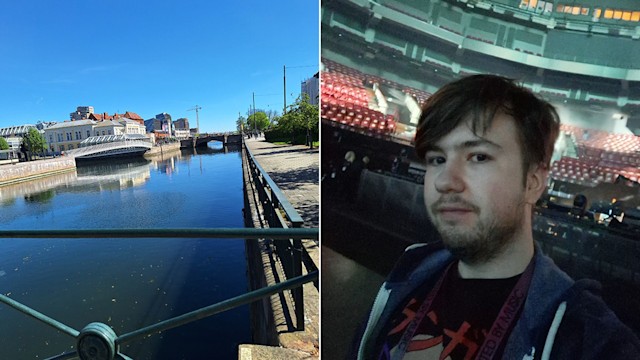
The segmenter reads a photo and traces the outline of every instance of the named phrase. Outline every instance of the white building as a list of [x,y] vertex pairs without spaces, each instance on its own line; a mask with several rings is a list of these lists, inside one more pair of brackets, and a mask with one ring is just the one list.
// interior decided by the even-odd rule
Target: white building
[[186,139],[192,136],[189,129],[176,129],[172,132],[174,132],[174,137],[178,139]]
[[113,120],[105,120],[98,123],[94,125],[93,130],[93,136],[120,135],[124,134],[125,130],[124,126],[118,122]]
[[101,121],[87,120],[67,121],[53,125],[44,129],[44,137],[47,142],[49,151],[60,152],[78,148],[83,140],[93,136],[98,136],[121,135],[130,134],[145,135],[146,131],[144,126],[133,120],[124,118],[126,119]]
[[319,105],[319,73],[316,73],[314,76],[306,80],[301,83],[301,93],[306,93],[309,97],[309,103],[313,105]]
[[136,134],[145,135],[146,133],[146,129],[144,125],[138,122],[131,119],[125,118],[121,119],[117,121],[124,127],[124,133],[127,134]]
[[81,141],[89,137],[94,135],[94,128],[97,123],[92,120],[79,120],[75,121],[67,121],[53,125],[44,129],[44,136],[50,151],[57,152],[78,148]]

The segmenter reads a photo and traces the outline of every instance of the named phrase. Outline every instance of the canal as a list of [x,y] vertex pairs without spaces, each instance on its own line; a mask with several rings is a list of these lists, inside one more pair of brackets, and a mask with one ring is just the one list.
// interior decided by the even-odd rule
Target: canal
[[[93,321],[105,322],[120,334],[242,294],[248,291],[244,241],[234,239],[0,239],[0,292],[78,330]],[[212,142],[208,148],[178,152],[170,156],[124,161],[112,161],[82,165],[73,172],[0,188],[0,229],[186,228],[244,227],[242,214],[243,196],[241,154],[238,148],[225,150],[220,143]],[[120,351],[134,359],[237,359],[237,344],[251,342],[248,305],[125,345]],[[0,303],[0,359],[43,359],[74,349],[75,339]]]

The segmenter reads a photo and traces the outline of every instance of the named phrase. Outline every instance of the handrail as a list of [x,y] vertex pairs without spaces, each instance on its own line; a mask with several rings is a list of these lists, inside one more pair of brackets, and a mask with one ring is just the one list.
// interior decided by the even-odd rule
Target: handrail
[[262,238],[281,239],[319,239],[319,232],[317,228],[291,228],[287,229],[279,228],[216,228],[212,229],[202,228],[193,228],[189,229],[181,228],[153,229],[143,228],[136,228],[132,229],[76,229],[54,230],[0,230],[0,238],[186,238],[231,238],[254,239]]
[[[256,160],[250,149],[246,145],[243,137],[242,141],[243,149],[243,161],[247,161],[247,168],[248,182],[254,185],[258,195],[259,207],[261,207],[263,216],[267,223],[269,228],[291,228],[279,210],[284,211],[286,217],[290,222],[292,228],[300,228],[303,224],[303,220],[296,210],[290,203],[287,198],[268,174]],[[308,256],[300,238],[274,243],[274,249],[279,259],[286,278],[294,278],[302,275],[302,258]],[[294,305],[294,311],[296,319],[296,330],[304,331],[304,312],[303,289],[299,287],[291,290]],[[317,270],[314,265],[309,271]]]
[[[106,349],[104,357],[89,357],[96,360],[131,359],[118,351],[120,344],[157,333],[217,314],[283,291],[301,288],[302,284],[319,280],[319,271],[314,271],[305,275],[295,277],[271,286],[261,288],[185,314],[118,336],[113,331],[109,326],[101,323],[91,323],[79,331],[41,313],[0,293],[0,301],[66,334],[76,338],[77,342],[75,350],[49,358],[49,360],[74,359],[76,358],[85,359],[82,355],[96,350],[96,346]],[[153,238],[160,237],[183,238],[215,238],[272,239],[278,242],[285,240],[319,238],[319,228],[219,228],[217,229],[90,229],[68,230],[0,230],[0,238]]]
[[288,219],[294,224],[294,227],[298,227],[303,223],[303,219],[301,217],[282,192],[277,185],[271,178],[268,174],[260,165],[256,160],[249,148],[245,146],[251,165],[257,169],[259,173],[264,179],[264,181],[271,191],[272,196],[277,199],[277,203],[282,207],[286,214]]

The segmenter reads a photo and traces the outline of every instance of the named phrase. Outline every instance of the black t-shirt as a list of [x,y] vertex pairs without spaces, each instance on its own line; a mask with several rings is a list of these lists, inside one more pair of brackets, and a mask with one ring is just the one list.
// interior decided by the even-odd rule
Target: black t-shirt
[[[455,263],[449,270],[435,299],[416,330],[403,359],[470,359],[474,359],[501,308],[521,275],[503,279],[461,279]],[[420,289],[412,295],[401,313],[392,320],[392,328],[388,335],[379,360],[390,359],[406,329],[431,289]],[[504,349],[504,340],[496,355],[500,357]]]

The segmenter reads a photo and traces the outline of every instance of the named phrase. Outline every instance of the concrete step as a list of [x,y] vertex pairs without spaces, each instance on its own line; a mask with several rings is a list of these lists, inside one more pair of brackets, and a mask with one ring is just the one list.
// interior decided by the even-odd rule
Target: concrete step
[[319,359],[317,353],[315,355],[300,351],[278,347],[250,344],[239,344],[238,359],[241,360],[290,360],[315,359]]

